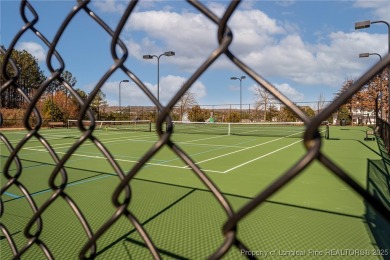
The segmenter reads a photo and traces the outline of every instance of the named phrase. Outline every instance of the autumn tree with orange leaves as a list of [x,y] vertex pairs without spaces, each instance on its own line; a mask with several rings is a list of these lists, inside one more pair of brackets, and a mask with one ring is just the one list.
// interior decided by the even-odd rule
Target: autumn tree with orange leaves
[[[350,117],[352,114],[352,110],[359,109],[360,111],[364,111],[368,112],[372,111],[376,113],[375,108],[376,101],[378,104],[378,113],[383,119],[387,119],[389,111],[388,100],[388,69],[386,69],[380,73],[373,78],[347,101],[344,105],[350,112]],[[340,90],[337,94],[335,98],[337,98],[340,94],[346,90],[354,83],[354,79],[347,79],[344,83]]]

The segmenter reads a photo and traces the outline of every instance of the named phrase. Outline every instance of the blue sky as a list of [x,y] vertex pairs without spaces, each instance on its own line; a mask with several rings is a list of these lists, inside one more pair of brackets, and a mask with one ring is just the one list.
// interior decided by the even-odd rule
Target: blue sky
[[[363,73],[379,59],[376,55],[363,59],[357,58],[360,52],[380,53],[383,57],[387,52],[387,26],[383,24],[374,24],[368,29],[354,30],[354,22],[365,20],[384,20],[390,22],[390,0],[378,1],[303,1],[285,0],[283,1],[243,1],[228,24],[233,30],[234,40],[229,49],[244,62],[274,85],[294,102],[305,102],[318,101],[321,92],[326,100],[331,100],[346,79],[355,78]],[[143,54],[153,54],[158,55],[167,51],[174,51],[177,55],[170,57],[163,56],[160,60],[160,101],[165,104],[217,46],[217,27],[185,1],[140,1],[121,35],[121,39],[125,42],[129,51],[129,56],[125,64],[151,89],[153,93],[157,93],[157,59],[147,60],[142,59]],[[110,52],[110,37],[84,12],[80,12],[72,21],[61,38],[57,50],[65,61],[65,69],[70,71],[77,79],[77,87],[89,93],[101,77],[113,63]],[[228,104],[239,104],[240,98],[239,81],[229,80],[233,76],[238,77],[246,75],[228,61],[225,57],[221,57],[192,87],[191,91],[195,93],[199,104],[207,105]],[[36,27],[50,42],[71,8],[76,5],[75,1],[30,1],[40,17]],[[1,44],[7,48],[14,36],[23,25],[19,12],[20,5],[18,1],[1,0],[0,5],[1,11],[0,26]],[[90,2],[89,7],[98,15],[114,30],[129,1],[98,0]],[[47,47],[29,31],[18,42],[17,49],[26,49],[39,60],[41,68],[47,73],[46,59]],[[151,101],[131,82],[121,84],[121,94],[122,106],[135,105],[152,105]],[[102,89],[106,95],[110,105],[118,105],[118,85],[121,80],[128,79],[124,73],[118,71],[111,76]],[[255,104],[253,88],[258,84],[248,77],[242,81],[242,104]],[[228,1],[220,0],[202,2],[220,17],[228,5]]]

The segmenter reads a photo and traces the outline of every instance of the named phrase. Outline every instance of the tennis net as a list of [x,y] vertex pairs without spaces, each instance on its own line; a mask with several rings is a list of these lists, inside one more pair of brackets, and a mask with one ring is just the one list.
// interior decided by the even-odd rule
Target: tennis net
[[[130,131],[145,132],[151,132],[151,121],[149,120],[125,120],[121,121],[95,121],[96,127],[96,129],[107,130],[111,131],[112,130]],[[77,120],[69,119],[67,123],[67,127],[71,129],[74,128],[78,128],[78,124]],[[85,127],[86,127],[91,125],[91,121],[86,120],[82,122]]]
[[[200,134],[225,135],[253,136],[276,137],[302,138],[305,130],[305,126],[303,122],[276,122],[254,123],[219,123],[199,122],[195,122],[173,121],[173,133]],[[323,137],[328,138],[329,134],[329,127],[320,127],[320,132]]]

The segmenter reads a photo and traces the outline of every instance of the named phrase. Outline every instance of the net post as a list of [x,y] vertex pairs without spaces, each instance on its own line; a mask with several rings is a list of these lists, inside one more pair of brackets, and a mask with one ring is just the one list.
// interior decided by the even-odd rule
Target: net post
[[327,124],[326,126],[325,139],[329,139],[329,125]]
[[228,134],[230,137],[231,133],[231,125],[232,124],[228,123]]

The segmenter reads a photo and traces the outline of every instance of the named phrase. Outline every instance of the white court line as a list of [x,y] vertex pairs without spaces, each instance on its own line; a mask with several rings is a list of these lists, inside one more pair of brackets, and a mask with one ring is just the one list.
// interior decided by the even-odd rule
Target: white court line
[[[171,168],[184,169],[191,169],[186,166],[178,166],[162,164],[157,163],[153,163],[147,162],[146,165],[159,166]],[[107,158],[106,157],[98,156],[86,155],[73,153],[72,156],[85,157],[89,158],[102,159],[107,160]],[[138,163],[139,161],[130,160],[120,159],[116,158],[115,161],[129,162],[132,163]],[[47,150],[43,149],[37,149],[25,148],[23,149],[29,150],[43,152],[47,152]],[[202,170],[210,172],[220,173],[224,173],[225,172],[212,170],[202,169]],[[58,154],[65,154],[65,152],[55,152]]]
[[210,144],[205,144],[201,143],[197,144],[198,143],[192,143],[184,141],[185,142],[174,142],[181,145],[184,144],[184,145],[189,144],[192,146],[200,146],[215,147],[232,148],[243,148],[243,146],[233,145],[226,145]]
[[[287,136],[279,138],[262,143],[252,146],[248,147],[235,151],[224,154],[214,157],[201,161],[197,162],[197,164],[198,164],[209,161],[219,158],[223,157],[240,152],[257,147],[273,142],[286,138],[287,138],[292,135],[288,135],[290,136]],[[300,141],[302,140],[301,138]]]
[[227,173],[233,170],[238,168],[255,161],[265,157],[282,150],[287,148],[298,143],[302,141],[302,139],[300,140],[283,147],[266,154],[256,158],[248,161],[239,165],[238,165],[223,172],[223,173]]
[[[145,134],[140,136],[136,136],[132,138],[128,138],[118,137],[109,139],[105,139],[103,142],[104,144],[109,143],[122,142],[124,139],[128,141],[143,142],[147,142],[154,143],[158,142],[158,141],[155,136],[154,136],[150,138],[145,138]],[[224,136],[211,137],[207,138],[195,139],[191,141],[177,142],[179,144],[189,144],[192,142],[200,141],[205,140],[227,136],[228,135],[224,135]],[[70,145],[74,144],[76,142],[72,142],[70,143],[52,144],[51,146],[58,149],[61,148],[66,148]],[[214,146],[221,147],[229,147],[240,148],[242,147],[234,146],[219,145],[201,144],[191,144],[194,145],[206,145],[210,147]],[[88,143],[90,144],[83,142],[85,143],[81,146],[87,146],[94,145],[94,143]],[[28,147],[31,148],[42,148],[42,146],[31,146],[33,147]],[[55,138],[51,140],[56,140]],[[154,138],[151,140],[149,139]]]
[[[78,131],[79,134],[74,134],[76,133],[72,130],[55,130],[55,132],[47,132],[44,128],[43,131],[37,132],[41,135],[48,141],[56,140],[60,140],[70,136],[71,134],[75,139],[75,140],[80,138],[82,136],[82,132]],[[123,137],[115,137],[117,138],[108,139],[108,141],[113,140],[124,140],[123,133],[118,133],[114,131],[113,130],[110,134],[106,133],[101,133],[101,131],[96,132],[96,129],[93,133],[94,136],[98,136],[102,134],[102,136],[122,135],[121,136]],[[145,135],[139,135],[140,132],[132,132],[130,133],[135,135],[133,136],[130,135],[129,137],[136,138],[141,138],[147,136]],[[53,147],[57,147],[61,148],[61,146],[65,145],[74,144],[74,142],[70,143],[52,144],[50,145]],[[40,141],[34,137],[27,142],[30,143],[36,143],[34,142],[40,143]],[[11,144],[13,142],[20,142],[21,140],[19,139],[17,140],[10,140]],[[16,132],[18,133],[12,133],[15,134],[25,135],[28,133],[20,133]],[[43,146],[33,146],[31,148],[40,148]],[[152,137],[156,138],[156,135]],[[127,139],[130,140],[132,139]]]
[[[116,137],[118,138],[105,139],[104,144],[106,143],[123,142],[123,140],[126,138],[120,137]],[[61,148],[65,147],[65,149],[69,145],[75,144],[75,142],[67,142],[69,143],[52,144],[51,146],[54,148]],[[126,140],[133,141],[138,141],[153,142],[146,139],[141,139],[146,137],[143,136],[136,136],[136,138],[132,139],[128,139]],[[90,141],[90,139],[86,139],[82,145],[83,146],[87,146],[94,145],[96,144],[92,143],[89,144],[85,142]],[[33,147],[28,147],[31,148],[40,148],[43,146],[31,146]],[[52,139],[55,140],[60,140],[58,139]],[[79,139],[80,135],[77,139]]]
[[218,138],[229,136],[230,135],[222,135],[218,136],[205,138],[195,139],[191,141],[184,141],[187,143],[191,143],[193,142],[206,140]]
[[[290,136],[298,134],[296,133],[279,138],[249,147],[244,148],[236,151],[225,154],[204,160],[196,163],[197,165],[201,163],[219,158],[236,153],[257,147],[273,142],[283,139],[287,138]],[[211,170],[201,169],[209,172],[222,173],[226,173],[230,171],[252,162],[265,157],[279,151],[291,146],[303,140],[301,139],[293,143],[284,147],[278,149],[265,155],[256,158],[234,167],[225,171],[221,171]],[[168,167],[183,169],[190,169],[188,165],[184,166],[175,166],[162,164],[152,163],[145,163],[149,165]],[[92,156],[86,155],[74,154],[72,155],[83,157],[95,158],[104,159],[108,158],[97,156]],[[192,141],[196,141],[209,139],[223,137],[227,135],[222,136],[213,137],[194,140]],[[114,159],[120,161],[137,163],[138,161],[127,160],[121,159]],[[46,149],[36,149],[34,151],[39,151],[46,152]],[[22,148],[29,150],[34,150],[34,149],[30,148]],[[60,152],[56,152],[59,154],[64,154],[66,153]],[[141,140],[137,139],[136,141],[145,141],[147,140]],[[103,143],[110,142],[109,140]],[[116,142],[117,141],[112,141],[112,138],[111,142]],[[149,142],[155,142],[153,141],[147,141]],[[92,143],[87,145],[93,145]],[[132,140],[131,138],[127,140]],[[113,138],[116,140],[117,138]],[[82,144],[85,145],[87,144]]]

